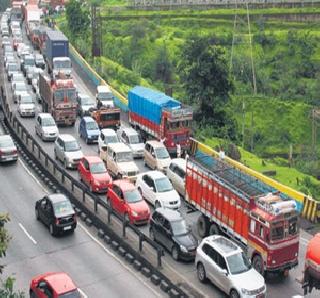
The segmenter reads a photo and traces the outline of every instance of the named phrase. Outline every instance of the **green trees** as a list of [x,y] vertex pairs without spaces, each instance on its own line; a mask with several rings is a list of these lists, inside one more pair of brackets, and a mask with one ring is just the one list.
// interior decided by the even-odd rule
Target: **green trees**
[[82,6],[81,2],[76,0],[71,0],[66,6],[66,15],[69,29],[72,34],[77,36],[87,32],[88,29],[90,24],[89,15],[89,10]]
[[234,139],[236,135],[235,132],[235,124],[231,117],[229,117],[227,110],[230,98],[230,93],[233,89],[233,85],[229,77],[226,55],[224,48],[215,44],[215,39],[212,37],[205,37],[193,36],[186,41],[181,52],[181,57],[179,67],[181,81],[185,90],[190,103],[196,107],[195,116],[195,120],[202,126],[209,126],[214,131],[213,135]]

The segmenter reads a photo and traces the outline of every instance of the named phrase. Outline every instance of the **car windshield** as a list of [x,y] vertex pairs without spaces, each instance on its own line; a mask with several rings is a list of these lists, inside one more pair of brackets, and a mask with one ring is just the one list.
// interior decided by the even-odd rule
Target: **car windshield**
[[22,97],[21,98],[21,103],[23,104],[27,104],[34,103],[32,96],[24,96]]
[[124,197],[126,202],[130,203],[134,203],[142,201],[142,198],[138,190],[136,189],[135,189],[128,191],[124,192]]
[[92,105],[95,103],[88,97],[84,97],[82,98],[81,99],[81,104],[84,105]]
[[34,65],[35,63],[35,62],[34,58],[25,58],[24,62],[26,66],[27,65]]
[[172,185],[167,177],[162,177],[164,178],[159,178],[155,180],[155,183],[157,192],[165,192],[173,190]]
[[95,163],[91,163],[90,166],[90,172],[94,174],[98,174],[105,173],[107,172],[106,168],[103,162],[99,162]]
[[42,121],[42,126],[48,127],[51,126],[56,126],[55,122],[53,118],[49,117],[50,118],[43,118]]
[[71,62],[69,60],[65,60],[63,61],[55,61],[54,64],[54,68],[58,69],[61,68],[59,69],[67,68],[71,68]]
[[113,94],[111,93],[99,93],[98,96],[99,99],[104,100],[113,100]]
[[172,231],[174,236],[184,235],[189,233],[187,225],[184,219],[180,220],[171,222]]
[[0,147],[2,148],[9,147],[13,147],[14,145],[13,141],[9,138],[3,138],[1,139],[0,140]]
[[92,121],[93,122],[88,122],[86,126],[87,126],[87,130],[98,130],[99,128],[96,122]]
[[247,271],[251,269],[251,265],[246,255],[242,252],[230,256],[226,258],[231,275],[232,274],[239,274]]
[[26,85],[24,84],[17,84],[15,89],[18,91],[27,91]]
[[105,142],[105,144],[114,143],[118,143],[119,141],[116,135],[112,135],[114,136],[105,136],[104,144]]
[[133,161],[133,157],[131,152],[118,152],[116,158],[117,162],[128,162]]
[[169,158],[169,155],[167,150],[165,149],[167,148],[156,148],[155,151],[156,158],[160,159],[164,159]]
[[9,64],[8,66],[8,70],[11,71],[18,71],[18,65],[16,64]]
[[141,143],[141,141],[139,135],[131,135],[130,137],[129,135],[129,140],[130,144],[136,144]]
[[68,141],[70,142],[65,142],[65,151],[67,152],[71,152],[80,150],[79,143],[78,145],[77,141]]
[[80,292],[76,289],[77,290],[73,290],[70,292],[58,295],[58,298],[81,298]]
[[53,204],[53,206],[55,214],[67,213],[71,213],[73,210],[72,206],[70,202],[71,201],[66,200],[65,201],[61,201]]
[[13,80],[15,82],[23,82],[24,80],[24,79],[23,75],[17,74],[18,75],[14,75]]

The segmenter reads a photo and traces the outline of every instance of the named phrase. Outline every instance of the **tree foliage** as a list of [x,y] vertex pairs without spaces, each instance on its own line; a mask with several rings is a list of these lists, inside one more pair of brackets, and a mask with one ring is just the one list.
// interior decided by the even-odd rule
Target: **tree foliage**
[[90,23],[89,17],[89,13],[88,9],[84,6],[82,6],[81,2],[77,0],[70,0],[66,6],[66,15],[69,29],[72,34],[77,36],[82,34],[88,30]]
[[195,120],[202,125],[210,125],[217,136],[235,138],[235,125],[229,116],[227,110],[230,98],[230,93],[233,89],[233,85],[229,77],[228,68],[225,49],[217,44],[214,37],[205,37],[193,36],[186,41],[183,47],[179,67],[180,73],[180,77],[190,103],[196,107],[195,116]]
[[9,7],[10,1],[8,0],[1,0],[0,3],[0,12],[3,11],[5,11],[6,8]]

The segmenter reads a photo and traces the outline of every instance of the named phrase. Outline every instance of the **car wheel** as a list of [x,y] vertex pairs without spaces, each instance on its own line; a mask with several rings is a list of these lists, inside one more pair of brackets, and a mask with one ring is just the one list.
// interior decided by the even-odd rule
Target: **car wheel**
[[177,260],[175,261],[179,260],[179,250],[177,246],[175,245],[172,247],[171,254],[174,260]]
[[152,241],[156,241],[153,229],[151,227],[149,231],[149,236]]
[[228,297],[233,298],[239,298],[240,296],[236,290],[232,289],[230,292],[230,296]]
[[39,212],[38,208],[35,208],[35,215],[37,220],[41,219],[40,218],[39,216]]
[[197,274],[198,278],[201,283],[205,283],[207,281],[206,272],[204,267],[202,263],[199,263],[197,266]]
[[35,293],[31,290],[30,291],[30,298],[36,298],[36,297]]
[[260,255],[255,255],[252,260],[252,264],[253,268],[257,271],[262,275],[264,274],[263,260],[262,259]]
[[49,227],[49,231],[52,236],[55,236],[56,234],[55,228],[52,223],[51,225],[50,223]]
[[127,213],[125,213],[124,218],[125,222],[130,223],[130,221],[129,214]]
[[67,169],[67,160],[65,158],[64,163],[64,168]]
[[161,208],[161,205],[159,201],[156,201],[155,204],[155,209],[160,208]]

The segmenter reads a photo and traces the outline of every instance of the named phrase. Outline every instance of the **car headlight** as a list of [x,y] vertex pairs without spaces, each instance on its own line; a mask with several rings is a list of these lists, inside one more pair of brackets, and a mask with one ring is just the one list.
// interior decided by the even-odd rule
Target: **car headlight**
[[180,245],[180,250],[183,252],[187,253],[188,251],[186,247],[182,245]]
[[244,288],[242,288],[241,291],[244,295],[251,295],[251,291]]
[[138,213],[134,211],[131,211],[132,216],[137,217],[138,215]]

